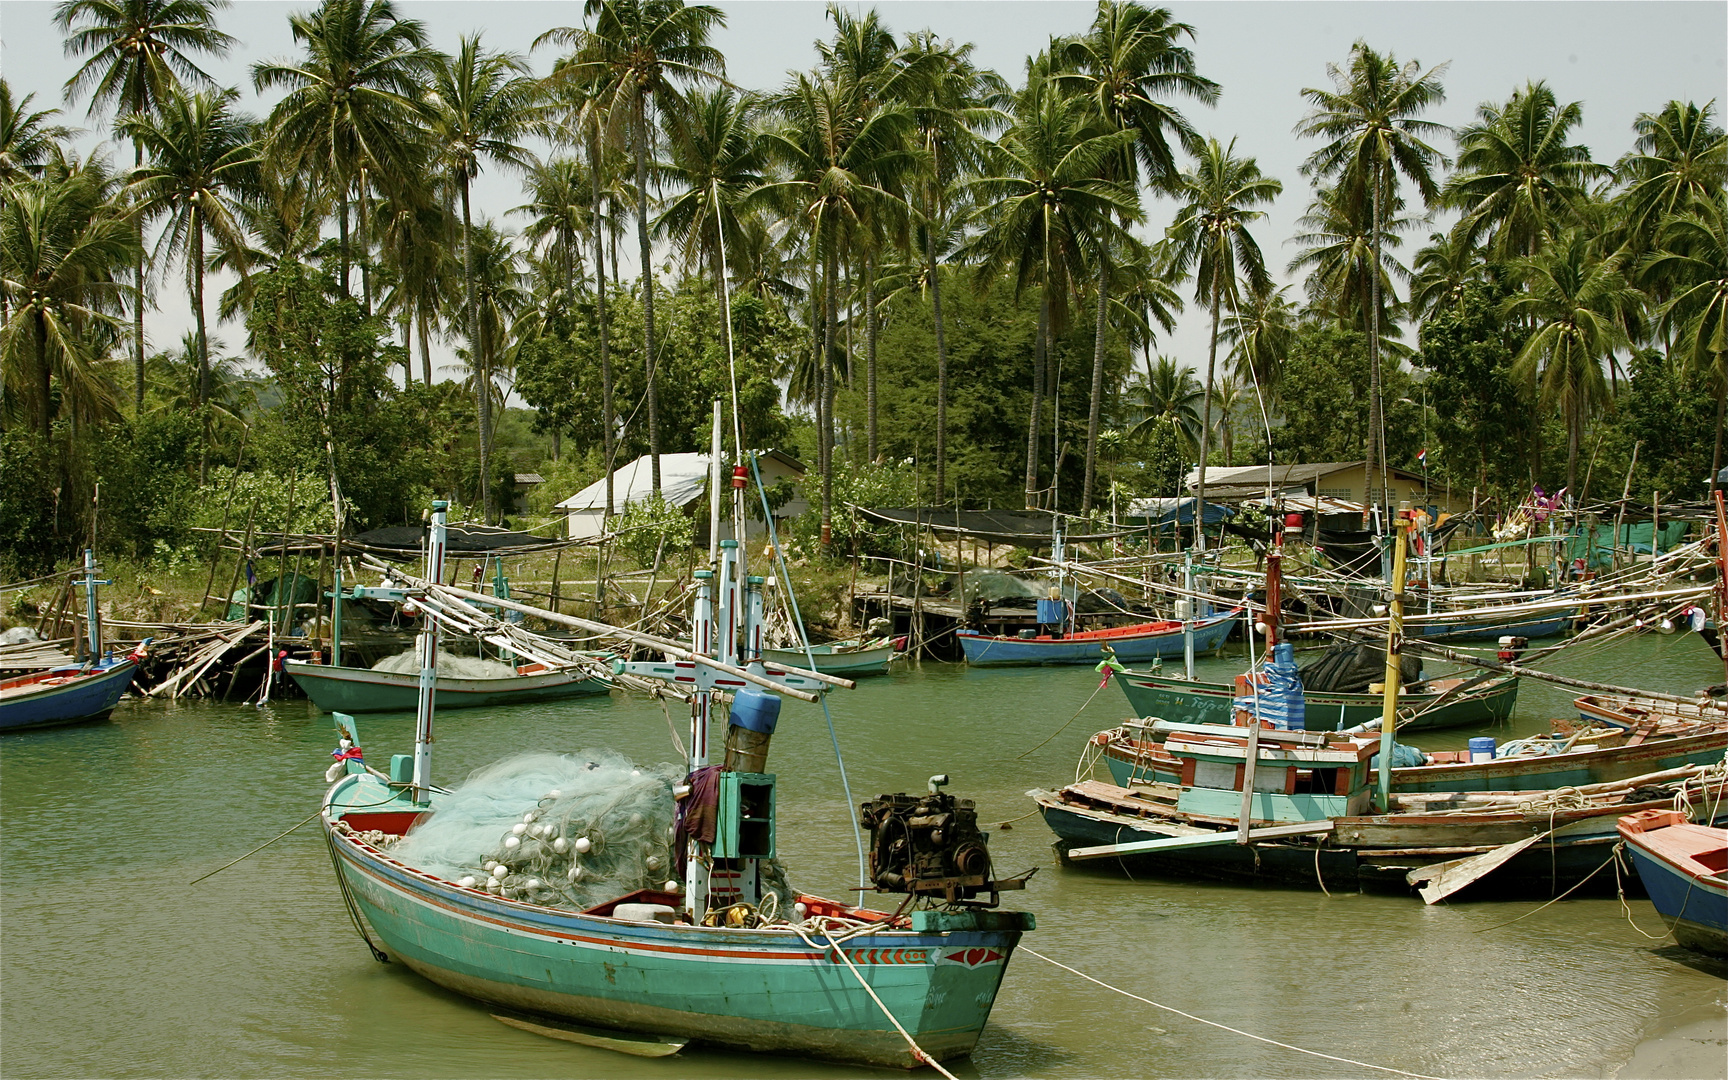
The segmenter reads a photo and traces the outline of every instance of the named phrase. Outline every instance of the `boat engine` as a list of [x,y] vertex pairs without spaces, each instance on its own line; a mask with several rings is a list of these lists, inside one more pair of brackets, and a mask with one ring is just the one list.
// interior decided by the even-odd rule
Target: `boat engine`
[[975,803],[941,792],[949,777],[943,773],[930,778],[928,793],[920,796],[903,793],[879,796],[860,805],[860,822],[871,834],[870,876],[876,891],[938,896],[948,901],[972,901],[981,891],[991,893],[988,905],[995,905],[999,889],[1022,888],[1025,880],[993,881],[986,836],[978,830]]

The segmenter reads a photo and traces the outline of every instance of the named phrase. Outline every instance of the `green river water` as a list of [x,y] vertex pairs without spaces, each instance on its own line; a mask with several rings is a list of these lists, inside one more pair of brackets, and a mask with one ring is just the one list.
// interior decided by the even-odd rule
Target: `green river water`
[[[189,883],[316,811],[333,737],[329,719],[297,699],[265,707],[126,701],[108,723],[0,737],[0,1073],[7,1077],[745,1077],[894,1075],[819,1063],[691,1049],[669,1060],[640,1060],[544,1039],[497,1024],[481,1006],[432,986],[398,964],[376,964],[348,922],[315,823],[197,886]],[[1006,895],[1039,918],[1027,946],[1149,1000],[1267,1038],[1371,1064],[1437,1077],[1612,1076],[1644,1037],[1724,1006],[1723,967],[1639,935],[1614,899],[1566,900],[1503,928],[1538,903],[1464,903],[1426,907],[1416,899],[1125,879],[1119,871],[1057,868],[1043,824],[1034,816],[991,831],[999,872],[1042,866],[1025,893]],[[921,789],[930,773],[949,772],[952,792],[978,800],[980,821],[999,822],[1028,814],[1027,789],[1070,782],[1085,737],[1127,715],[1120,693],[1088,669],[996,669],[926,663],[833,695],[832,707],[855,798]],[[1012,962],[994,1012],[972,1058],[949,1064],[959,1076],[1363,1077],[1388,1075],[1254,1041],[1118,995],[1022,952]],[[621,694],[571,703],[440,714],[434,769],[446,784],[515,751],[614,748],[645,762],[674,757],[660,705]],[[781,781],[779,847],[795,888],[845,897],[856,867],[849,815],[820,707],[788,702],[768,762]],[[1550,665],[1568,675],[1684,693],[1721,678],[1721,665],[1694,635],[1640,637]],[[1511,726],[1435,733],[1417,741],[1431,748],[1459,748],[1471,734],[1526,735],[1569,711],[1570,693],[1527,680]],[[360,718],[369,760],[410,748],[412,715]],[[1242,669],[1240,657],[1203,660],[1201,671],[1222,678]],[[1648,901],[1631,901],[1631,917],[1648,932],[1661,927]]]

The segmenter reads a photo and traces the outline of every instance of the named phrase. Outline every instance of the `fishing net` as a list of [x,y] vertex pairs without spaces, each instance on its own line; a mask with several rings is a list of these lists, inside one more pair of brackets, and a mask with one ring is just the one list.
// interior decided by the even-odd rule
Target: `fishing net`
[[[682,765],[639,766],[612,750],[593,750],[572,754],[531,753],[512,757],[478,770],[439,803],[436,812],[411,831],[391,852],[393,857],[424,872],[514,900],[559,908],[586,909],[640,889],[660,889],[677,876],[673,847],[674,785],[685,777]],[[780,867],[764,864],[764,888],[773,891],[783,910],[790,910],[793,898]]]
[[[437,661],[437,675],[448,678],[481,679],[511,678],[516,675],[515,668],[509,664],[475,657],[458,655],[440,651]],[[414,675],[420,671],[420,660],[413,649],[380,661],[373,665],[373,670]]]

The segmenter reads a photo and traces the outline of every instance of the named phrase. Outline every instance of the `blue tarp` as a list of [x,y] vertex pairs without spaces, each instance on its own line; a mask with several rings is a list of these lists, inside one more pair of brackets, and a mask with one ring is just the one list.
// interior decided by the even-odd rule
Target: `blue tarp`
[[1305,731],[1305,705],[1300,674],[1293,656],[1293,647],[1286,642],[1274,646],[1274,659],[1252,678],[1250,685],[1256,688],[1256,693],[1236,700],[1236,706],[1280,730]]
[[[1146,498],[1133,501],[1124,516],[1125,520],[1138,520],[1156,527],[1162,527],[1174,523],[1192,527],[1196,501],[1194,497],[1178,498]],[[1205,524],[1211,525],[1220,523],[1236,515],[1237,511],[1234,507],[1208,501],[1204,515]]]

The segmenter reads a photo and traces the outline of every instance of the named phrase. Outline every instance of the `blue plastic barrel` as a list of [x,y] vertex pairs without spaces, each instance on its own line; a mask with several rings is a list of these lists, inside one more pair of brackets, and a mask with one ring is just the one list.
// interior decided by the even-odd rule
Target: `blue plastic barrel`
[[1051,599],[1039,598],[1037,602],[1037,618],[1040,624],[1056,625],[1066,621],[1067,614],[1065,601],[1058,599]]
[[778,696],[766,693],[751,686],[745,686],[736,693],[731,709],[729,723],[765,735],[771,735],[775,731],[782,701]]
[[1496,752],[1496,740],[1492,737],[1473,737],[1468,740],[1470,761],[1475,762],[1490,761],[1494,760]]

